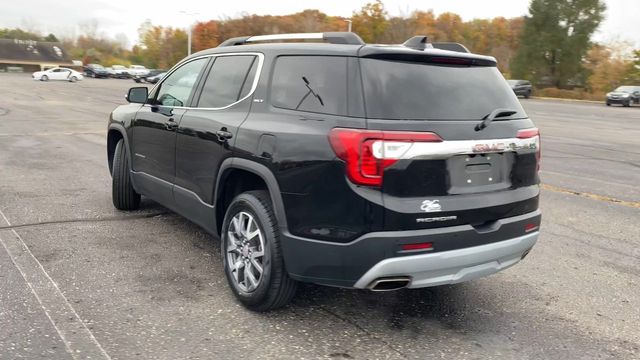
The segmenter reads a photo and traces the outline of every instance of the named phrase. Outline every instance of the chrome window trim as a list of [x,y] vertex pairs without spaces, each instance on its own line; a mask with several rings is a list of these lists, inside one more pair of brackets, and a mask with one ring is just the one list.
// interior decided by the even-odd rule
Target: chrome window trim
[[[260,78],[264,62],[264,54],[257,52],[235,52],[231,53],[209,54],[197,57],[183,62],[176,66],[165,76],[163,80],[150,89],[149,94],[154,91],[156,87],[161,86],[168,77],[184,65],[195,60],[206,58],[212,58],[226,56],[257,56],[258,60],[258,67],[256,71],[251,89],[247,95],[231,104],[221,107],[198,107],[176,106],[163,106],[169,108],[191,110],[197,109],[198,110],[222,110],[233,106],[243,101],[252,96],[256,89]],[[158,105],[145,104],[143,106],[151,107]],[[208,79],[204,79],[205,82]]]

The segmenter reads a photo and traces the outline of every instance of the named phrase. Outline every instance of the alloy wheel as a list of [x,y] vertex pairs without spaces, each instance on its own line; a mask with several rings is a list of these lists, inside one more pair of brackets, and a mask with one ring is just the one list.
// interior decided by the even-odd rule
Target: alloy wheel
[[246,212],[239,212],[232,218],[227,231],[227,246],[226,251],[227,261],[233,280],[238,288],[242,291],[247,293],[255,291],[262,279],[263,275],[264,247],[264,237],[256,221],[252,215]]

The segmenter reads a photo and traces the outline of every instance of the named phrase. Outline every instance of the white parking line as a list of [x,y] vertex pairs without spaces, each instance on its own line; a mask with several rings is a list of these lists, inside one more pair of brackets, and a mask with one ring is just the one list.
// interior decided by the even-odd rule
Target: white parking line
[[[39,261],[34,256],[18,233],[14,229],[3,231],[11,235],[4,240],[0,236],[0,243],[8,253],[14,265],[19,271],[61,339],[64,343],[67,350],[74,359],[111,359],[92,333]],[[12,225],[0,209],[0,215],[8,227]]]

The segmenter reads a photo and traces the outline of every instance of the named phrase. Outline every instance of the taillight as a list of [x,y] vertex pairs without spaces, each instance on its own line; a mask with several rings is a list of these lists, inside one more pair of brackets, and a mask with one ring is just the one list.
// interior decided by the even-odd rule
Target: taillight
[[538,128],[531,128],[527,129],[523,129],[518,131],[517,136],[519,139],[538,138],[536,143],[537,147],[536,152],[536,156],[537,170],[540,171],[541,155],[541,142],[540,133]]
[[348,178],[357,185],[380,187],[382,184],[384,169],[394,164],[410,149],[413,143],[420,142],[441,142],[442,140],[437,134],[429,132],[409,132],[365,130],[336,128],[331,130],[329,137],[330,143],[336,155],[346,163],[346,170]]

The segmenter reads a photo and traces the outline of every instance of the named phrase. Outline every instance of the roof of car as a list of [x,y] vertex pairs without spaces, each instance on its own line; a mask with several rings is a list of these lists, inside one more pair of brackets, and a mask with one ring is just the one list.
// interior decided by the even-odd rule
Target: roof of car
[[28,40],[8,39],[0,39],[0,59],[21,61],[44,62],[55,64],[64,64],[71,65],[71,61],[67,53],[59,42],[44,42]]
[[[339,56],[372,57],[394,54],[408,56],[421,56],[450,57],[496,63],[495,58],[471,53],[462,45],[453,43],[439,43],[446,49],[452,49],[459,48],[466,52],[447,50],[432,47],[432,44],[428,43],[426,36],[417,36],[410,39],[404,44],[387,45],[383,44],[366,44],[356,35],[352,33],[311,33],[307,34],[285,34],[249,37],[240,37],[227,40],[217,47],[201,51],[192,55],[190,58],[214,54],[253,52],[258,52],[273,56],[282,55],[318,55]],[[312,39],[321,40],[323,36],[328,42],[282,42],[297,39]],[[254,38],[260,38],[279,42],[254,42]],[[415,44],[422,45],[420,49],[414,48]]]
[[266,43],[218,47],[205,50],[196,53],[190,56],[191,58],[214,54],[236,53],[249,52],[258,52],[267,55],[316,55],[339,56],[366,57],[372,57],[379,54],[397,54],[427,56],[432,56],[453,57],[467,59],[474,59],[495,62],[495,58],[488,56],[431,48],[420,50],[413,49],[400,45],[365,44],[366,45],[336,44],[305,42],[295,43],[289,42],[287,43]]

